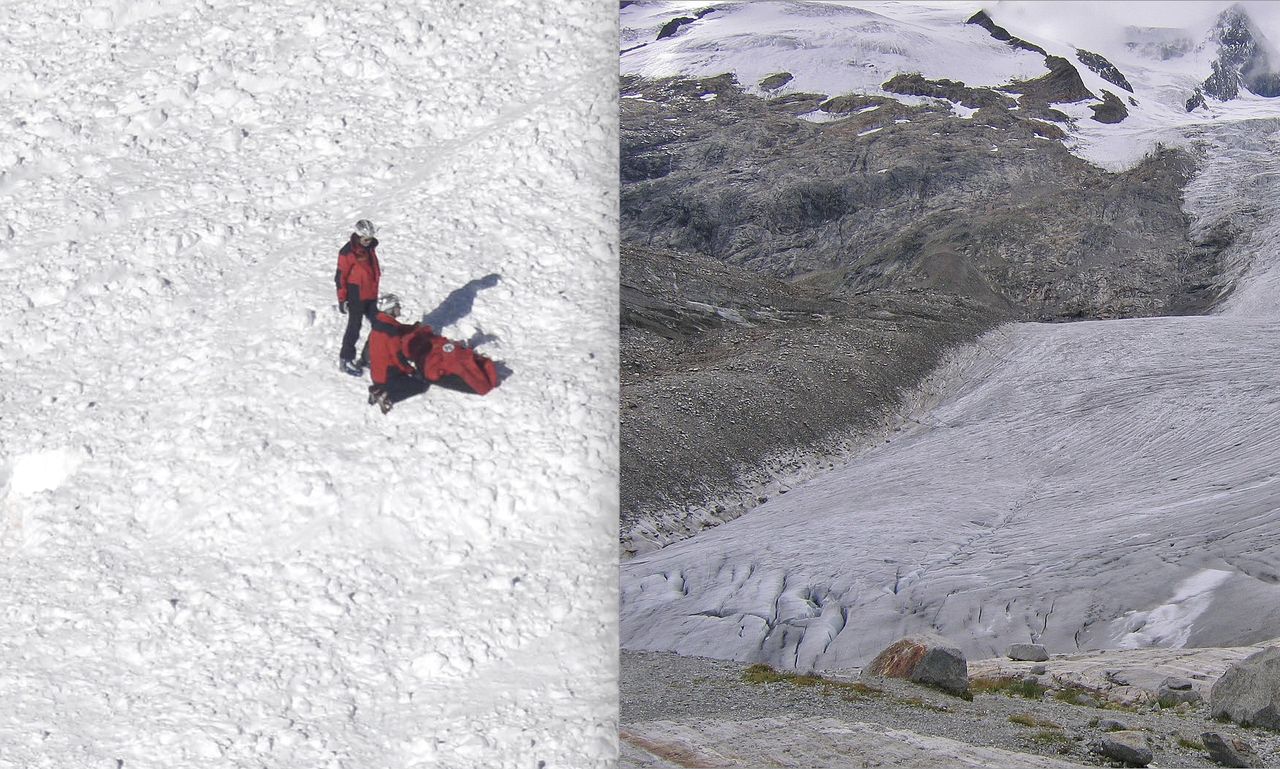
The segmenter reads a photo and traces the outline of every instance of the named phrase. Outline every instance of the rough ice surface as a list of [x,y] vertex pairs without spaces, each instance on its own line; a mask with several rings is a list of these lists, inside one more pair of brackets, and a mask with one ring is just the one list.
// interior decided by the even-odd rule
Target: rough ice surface
[[[0,115],[0,591],[0,765],[29,767],[561,767],[606,765],[615,753],[616,573],[608,567],[616,549],[616,8],[604,2],[302,2],[69,0],[8,5],[1,10]],[[504,383],[483,399],[436,388],[383,416],[365,403],[365,383],[335,369],[344,316],[336,313],[332,270],[355,219],[369,217],[380,226],[383,290],[400,294],[408,311],[499,361]]]
[[916,417],[924,426],[721,527],[626,563],[622,568],[622,642],[628,648],[747,660],[803,669],[860,666],[890,642],[909,632],[936,630],[961,645],[972,658],[997,655],[1012,642],[1038,641],[1055,654],[1089,649],[1243,645],[1280,636],[1280,482],[1275,465],[1280,426],[1280,120],[1252,120],[1205,129],[1190,138],[1204,149],[1207,164],[1185,193],[1198,228],[1226,219],[1241,234],[1226,257],[1247,272],[1227,305],[1214,315],[1055,324],[1010,324],[989,334],[944,377],[951,394],[934,411]]

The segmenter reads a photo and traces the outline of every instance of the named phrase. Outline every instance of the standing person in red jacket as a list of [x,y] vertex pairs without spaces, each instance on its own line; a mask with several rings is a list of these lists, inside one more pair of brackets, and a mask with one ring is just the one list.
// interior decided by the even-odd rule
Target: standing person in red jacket
[[384,414],[390,411],[394,403],[426,391],[428,384],[416,370],[408,356],[409,341],[416,335],[430,332],[430,327],[417,324],[404,324],[399,322],[400,306],[398,297],[392,293],[378,299],[376,313],[371,319],[368,349],[372,384],[369,388],[369,404],[377,403]]
[[367,316],[372,318],[375,311],[381,273],[376,251],[378,243],[375,227],[371,221],[364,219],[357,222],[348,242],[340,249],[335,279],[339,309],[349,316],[340,351],[340,369],[346,373],[356,376],[362,375],[362,369],[355,362],[355,346],[360,334],[363,318]]

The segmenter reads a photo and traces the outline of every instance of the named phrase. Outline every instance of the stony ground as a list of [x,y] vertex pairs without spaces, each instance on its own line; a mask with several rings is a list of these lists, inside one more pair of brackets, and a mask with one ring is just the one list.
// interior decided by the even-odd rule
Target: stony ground
[[[1038,680],[1053,688],[1039,698],[976,690],[972,702],[904,681],[858,678],[856,671],[824,675],[824,679],[754,680],[746,663],[654,653],[622,652],[620,674],[622,767],[834,766],[1023,766],[1110,765],[1090,748],[1104,733],[1119,726],[1144,733],[1154,754],[1153,767],[1213,766],[1201,743],[1202,733],[1213,732],[1245,739],[1267,766],[1280,766],[1280,734],[1222,723],[1210,718],[1207,704],[1162,709],[1148,701],[1154,688],[1165,675],[1188,676],[1204,694],[1228,664],[1257,650],[1257,646],[1234,649],[1142,650],[1053,656]],[[1028,674],[1031,664],[989,659],[970,663],[971,682]],[[1106,680],[1107,671],[1126,673],[1133,681],[1122,688]]]

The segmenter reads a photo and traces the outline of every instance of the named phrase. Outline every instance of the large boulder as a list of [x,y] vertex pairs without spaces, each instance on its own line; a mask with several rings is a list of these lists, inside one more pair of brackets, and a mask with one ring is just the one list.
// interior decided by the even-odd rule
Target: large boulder
[[867,667],[866,672],[871,675],[908,679],[913,682],[931,685],[957,695],[966,694],[969,689],[966,657],[959,648],[943,637],[929,632],[902,638],[884,649]]
[[1261,760],[1249,743],[1242,739],[1214,732],[1204,732],[1201,737],[1202,742],[1210,757],[1216,764],[1228,767],[1253,767],[1262,766]]
[[1280,647],[1269,647],[1230,666],[1212,687],[1210,693],[1211,716],[1215,718],[1225,718],[1245,726],[1259,726],[1280,731]]
[[1025,661],[1040,662],[1047,661],[1049,657],[1046,647],[1040,644],[1026,643],[1017,643],[1009,646],[1006,654],[1009,659],[1017,661]]
[[1194,688],[1193,682],[1187,679],[1178,677],[1168,677],[1160,683],[1157,692],[1157,700],[1162,707],[1172,707],[1182,703],[1197,704],[1203,700],[1200,692]]
[[1146,733],[1134,730],[1111,732],[1103,735],[1091,745],[1091,751],[1108,758],[1133,766],[1146,767],[1153,759],[1153,753],[1149,746]]

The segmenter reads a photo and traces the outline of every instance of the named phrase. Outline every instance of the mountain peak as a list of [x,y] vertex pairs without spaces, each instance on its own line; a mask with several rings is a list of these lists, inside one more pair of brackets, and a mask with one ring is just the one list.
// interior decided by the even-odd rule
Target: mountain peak
[[1205,95],[1224,101],[1236,98],[1241,88],[1259,96],[1270,97],[1280,96],[1280,75],[1275,68],[1276,57],[1274,48],[1261,32],[1242,4],[1237,3],[1221,11],[1210,34],[1210,40],[1218,46],[1218,56],[1212,63],[1213,72],[1204,82],[1202,90]]

